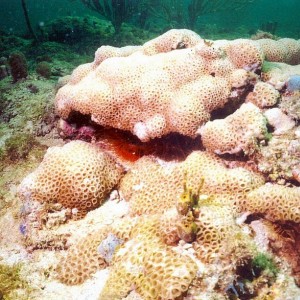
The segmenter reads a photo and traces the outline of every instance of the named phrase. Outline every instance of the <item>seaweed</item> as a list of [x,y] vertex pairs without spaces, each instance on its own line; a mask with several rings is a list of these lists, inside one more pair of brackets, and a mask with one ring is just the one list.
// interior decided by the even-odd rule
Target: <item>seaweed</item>
[[5,142],[4,150],[1,152],[5,151],[6,156],[12,161],[21,159],[26,158],[31,149],[34,144],[35,140],[32,134],[26,133],[16,133],[8,138]]
[[262,272],[265,272],[273,277],[276,277],[279,271],[279,270],[271,256],[264,253],[259,253],[253,258],[252,263],[253,272],[259,276]]
[[30,291],[30,288],[27,281],[22,278],[21,274],[22,264],[16,264],[11,266],[0,264],[0,299],[11,300],[16,299],[20,300],[23,299],[28,299],[28,295]]

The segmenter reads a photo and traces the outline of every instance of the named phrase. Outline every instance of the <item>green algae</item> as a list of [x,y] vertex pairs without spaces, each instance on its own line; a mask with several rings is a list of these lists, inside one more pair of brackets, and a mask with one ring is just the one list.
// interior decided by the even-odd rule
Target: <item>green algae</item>
[[22,277],[21,273],[22,265],[18,264],[11,266],[0,264],[0,299],[9,300],[13,300],[17,299],[19,300],[26,299],[30,299],[28,298],[30,291],[30,287],[27,281]]
[[253,258],[252,263],[252,267],[260,272],[265,272],[271,276],[274,277],[276,277],[279,272],[279,270],[275,263],[273,259],[270,255],[263,253],[259,253]]
[[46,150],[46,146],[43,146],[39,144],[35,144],[35,146],[31,148],[26,158],[13,161],[8,159],[6,153],[3,154],[3,148],[0,147],[0,155],[3,155],[0,165],[0,217],[5,214],[6,210],[12,206],[17,206],[18,200],[16,193],[17,191],[17,187],[25,176],[38,166],[38,165],[42,160]]
[[[27,157],[31,149],[34,145],[35,143],[35,139],[32,134],[28,133],[16,133],[8,138],[5,142],[5,147],[1,150],[3,151],[5,156],[9,158],[11,160],[18,160]],[[0,154],[1,156],[1,151]]]

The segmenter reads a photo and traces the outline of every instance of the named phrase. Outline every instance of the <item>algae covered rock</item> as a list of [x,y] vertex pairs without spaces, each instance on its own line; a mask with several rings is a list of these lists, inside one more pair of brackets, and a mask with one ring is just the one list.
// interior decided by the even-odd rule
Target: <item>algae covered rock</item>
[[40,62],[39,62],[36,67],[36,72],[43,77],[47,79],[49,79],[51,75],[51,66],[48,62],[44,61]]
[[28,68],[27,61],[23,53],[18,51],[17,51],[13,53],[12,53],[9,58],[9,62],[11,74],[13,78],[13,82],[16,82],[27,77],[28,75]]

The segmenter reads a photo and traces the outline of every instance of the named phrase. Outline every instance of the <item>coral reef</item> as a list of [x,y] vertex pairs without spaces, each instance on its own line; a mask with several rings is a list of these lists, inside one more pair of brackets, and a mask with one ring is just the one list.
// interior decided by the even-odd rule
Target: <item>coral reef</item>
[[[73,110],[91,116],[94,122],[104,126],[109,126],[130,131],[144,141],[165,135],[171,132],[177,132],[188,136],[195,137],[200,126],[209,120],[212,111],[222,107],[228,102],[231,90],[237,83],[233,80],[236,69],[243,67],[251,71],[259,69],[263,60],[258,47],[250,41],[239,41],[226,45],[226,52],[228,57],[223,58],[222,51],[214,48],[213,44],[207,43],[193,32],[186,30],[171,30],[163,35],[144,44],[129,56],[127,51],[119,51],[121,57],[115,57],[107,58],[107,48],[100,48],[97,52],[93,63],[82,65],[75,69],[69,82],[59,90],[56,99],[56,106],[58,114],[66,120]],[[245,73],[244,80],[239,86],[246,86],[249,81],[250,74]],[[241,48],[239,60],[235,52],[238,44]],[[119,65],[117,75],[115,65]],[[106,58],[103,62],[98,56]],[[101,86],[97,83],[101,79]]]
[[216,120],[207,122],[201,130],[202,141],[205,148],[218,154],[228,153],[233,154],[238,153],[242,151],[247,154],[255,152],[259,145],[260,140],[266,139],[267,135],[266,119],[257,107],[250,103],[242,105],[239,109],[225,119]]
[[83,282],[88,278],[94,273],[98,270],[105,268],[107,264],[103,256],[99,253],[98,248],[101,242],[106,238],[105,233],[101,232],[96,232],[89,235],[77,243],[75,247],[70,248],[67,258],[63,260],[59,266],[58,272],[59,274],[59,279],[66,284],[70,285],[79,284]]
[[248,194],[246,199],[239,201],[238,205],[240,210],[244,211],[248,211],[254,214],[262,214],[268,219],[272,221],[289,222],[300,223],[300,208],[299,199],[300,187],[289,187],[271,184],[266,184],[254,190]]
[[185,161],[179,164],[172,164],[161,165],[148,157],[144,157],[137,161],[133,168],[122,178],[120,185],[120,191],[122,195],[130,204],[130,212],[135,215],[159,213],[170,208],[176,204],[176,199],[183,190],[183,182],[186,175],[187,186],[197,193],[199,186],[199,180],[203,179],[204,183],[201,189],[202,192],[211,195],[216,195],[225,202],[236,197],[242,197],[246,192],[262,185],[264,181],[262,177],[254,173],[243,168],[235,168],[229,169],[216,157],[205,152],[194,151]]
[[[299,234],[299,224],[291,223],[283,223],[278,224],[277,222],[273,223],[264,219],[263,221],[252,221],[251,226],[254,230],[258,236],[264,235],[268,243],[268,246],[272,249],[273,253],[282,258],[289,263],[294,279],[298,286],[300,282],[299,261],[299,245],[300,241]],[[276,269],[271,263],[270,270],[274,272],[279,271],[278,266]]]
[[284,112],[293,119],[298,120],[300,119],[300,103],[299,105],[300,92],[298,91],[296,91],[291,94],[287,93],[282,96],[282,99],[279,105],[279,106],[283,112]]
[[112,269],[110,276],[102,292],[98,299],[122,299],[132,288],[132,283],[135,284],[137,292],[141,295],[142,299],[175,299],[182,296],[188,289],[191,282],[196,275],[197,267],[195,263],[189,256],[177,253],[169,247],[161,245],[154,239],[145,239],[141,234],[137,239],[126,243],[123,248],[118,251],[115,258],[116,267]]
[[130,202],[130,210],[133,215],[151,214],[161,212],[170,208],[176,203],[176,195],[181,192],[183,175],[182,171],[176,169],[176,167],[173,163],[162,166],[154,159],[150,157],[143,157],[137,161],[133,167],[122,179],[120,183],[120,191],[123,197]]
[[247,101],[249,101],[253,103],[257,106],[261,108],[263,108],[273,106],[277,103],[280,97],[280,93],[271,85],[267,83],[263,82],[257,82],[254,87],[253,92],[248,94],[247,99]]
[[[137,136],[140,140],[145,141],[174,132],[193,137],[197,136],[199,128],[209,120],[212,111],[221,108],[233,98],[237,98],[244,91],[250,87],[255,76],[252,72],[257,72],[263,67],[265,81],[270,76],[269,82],[277,88],[277,84],[264,66],[264,56],[269,57],[269,48],[273,49],[269,43],[276,43],[277,47],[282,47],[289,55],[282,53],[282,57],[274,58],[269,60],[293,63],[299,60],[297,53],[298,42],[290,39],[283,39],[278,41],[268,40],[253,41],[242,39],[227,41],[206,42],[193,32],[186,30],[171,30],[161,36],[146,43],[141,47],[115,49],[104,47],[98,49],[93,63],[81,65],[74,71],[69,82],[59,90],[56,99],[57,113],[66,120],[74,110],[86,115],[90,115],[93,121],[103,126],[107,126],[130,131]],[[280,94],[270,85],[258,82],[251,97],[253,103],[261,107],[275,105]],[[265,99],[265,93],[272,94],[269,99]],[[97,84],[100,79],[101,85]]]
[[268,121],[268,124],[272,126],[274,129],[273,134],[276,135],[280,135],[286,133],[295,127],[296,124],[295,121],[285,114],[278,108],[271,108],[273,109],[268,109],[264,114]]
[[255,42],[261,47],[261,48],[265,56],[265,59],[270,62],[279,62],[286,63],[291,65],[295,65],[299,64],[300,57],[299,55],[300,45],[300,41],[288,38],[283,38],[278,40],[268,39],[260,39]]
[[299,135],[297,137],[297,130],[294,129],[290,131],[283,135],[273,136],[266,146],[262,147],[260,153],[257,157],[258,163],[258,169],[267,176],[268,176],[269,180],[281,182],[287,180],[293,180],[293,170],[297,170],[299,163],[300,144]]
[[68,208],[77,210],[78,216],[83,216],[88,211],[94,209],[100,205],[112,189],[118,182],[121,176],[122,171],[108,154],[104,153],[94,145],[79,141],[73,141],[62,147],[55,147],[49,148],[39,168],[24,179],[20,186],[19,193],[23,201],[35,201],[50,203],[57,202]]
[[269,83],[274,86],[277,90],[280,90],[284,88],[289,78],[295,74],[298,74],[300,70],[299,65],[290,65],[285,63],[265,61],[262,68],[262,72],[261,77],[262,81]]
[[[3,176],[0,181],[0,228],[3,233],[9,226],[11,234],[0,235],[0,259],[5,266],[0,271],[0,293],[7,267],[22,261],[22,277],[12,276],[15,282],[27,278],[12,294],[18,300],[25,293],[31,299],[125,299],[298,299],[299,291],[300,157],[300,140],[297,75],[299,55],[299,41],[289,39],[271,40],[267,39],[249,40],[245,39],[208,41],[189,30],[172,30],[139,46],[115,47],[102,45],[97,51],[93,62],[81,64],[71,75],[59,79],[55,104],[60,120],[51,111],[55,77],[66,74],[67,67],[59,68],[59,59],[51,55],[57,45],[51,42],[38,44],[34,64],[51,63],[51,78],[40,78],[34,70],[23,80],[12,84],[7,77],[0,81],[1,137],[0,141]],[[85,22],[88,33],[93,26],[88,18],[79,22],[78,31]],[[32,291],[27,289],[26,282],[32,283]],[[123,23],[121,31],[130,26]]]

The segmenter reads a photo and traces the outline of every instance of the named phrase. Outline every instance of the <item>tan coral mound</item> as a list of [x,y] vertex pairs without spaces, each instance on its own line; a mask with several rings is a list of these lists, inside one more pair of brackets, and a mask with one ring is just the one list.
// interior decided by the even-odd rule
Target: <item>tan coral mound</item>
[[265,139],[267,133],[266,120],[264,116],[256,106],[251,103],[245,103],[238,110],[224,119],[211,121],[205,124],[201,131],[202,141],[205,148],[218,154],[230,153],[231,154],[238,153],[242,151],[246,154],[253,153],[257,149],[259,140]]
[[182,296],[183,293],[187,291],[191,282],[196,275],[197,267],[196,263],[187,255],[177,253],[169,246],[164,245],[157,236],[153,235],[151,227],[156,231],[157,224],[153,223],[153,225],[148,221],[145,227],[143,224],[134,238],[123,245],[116,253],[113,260],[113,265],[111,269],[109,277],[99,299],[122,299],[135,287],[136,291],[141,295],[142,299],[175,299]]
[[283,38],[278,40],[266,39],[260,39],[255,42],[259,45],[263,52],[267,61],[274,62],[281,62],[293,65],[296,65],[300,63],[300,41],[289,38]]
[[135,165],[122,179],[120,185],[120,190],[124,198],[129,202],[131,214],[136,215],[162,213],[175,205],[178,198],[183,191],[183,182],[186,175],[187,184],[195,192],[197,191],[201,180],[205,180],[202,188],[203,193],[210,195],[218,195],[226,203],[233,203],[236,198],[245,196],[250,191],[260,186],[264,183],[263,177],[241,167],[231,169],[226,167],[221,159],[212,154],[195,150],[183,163],[161,165],[152,158],[146,157],[139,160]]
[[143,157],[135,163],[133,167],[123,178],[120,183],[120,191],[122,195],[130,203],[130,211],[132,215],[137,215],[161,213],[174,206],[176,202],[176,195],[180,194],[182,190],[183,173],[176,170],[176,165],[171,163],[164,166],[160,165],[154,158],[148,157]]
[[68,252],[68,256],[61,261],[58,268],[58,277],[60,281],[68,285],[74,285],[83,283],[87,279],[98,270],[106,268],[107,264],[105,260],[99,253],[97,249],[102,241],[104,240],[105,236],[104,232],[98,231],[89,235],[83,239],[78,242],[75,247],[71,247]]
[[[153,215],[148,217],[132,218],[127,218],[115,221],[112,225],[106,226],[99,230],[90,234],[83,238],[69,249],[67,257],[63,259],[58,269],[59,279],[64,283],[71,285],[80,284],[98,270],[105,268],[109,263],[110,267],[110,275],[101,294],[99,299],[121,299],[127,295],[135,287],[136,291],[141,295],[143,299],[174,299],[182,295],[188,288],[197,271],[196,264],[187,256],[176,252],[169,246],[165,244],[171,238],[165,233],[174,231],[173,236],[176,236],[173,215],[172,211],[171,214],[161,215]],[[107,245],[112,256],[109,262],[101,250],[101,246],[111,233],[121,240],[117,246],[113,247],[112,243]]]
[[264,183],[263,176],[241,167],[232,168],[228,168],[221,159],[215,155],[205,152],[195,151],[189,155],[185,161],[179,167],[184,169],[186,173],[187,186],[191,188],[195,192],[198,190],[199,184],[203,179],[203,185],[201,188],[201,192],[208,195],[217,196],[221,198],[227,196],[232,200],[240,196],[244,196],[250,191],[260,186]]
[[[204,74],[204,69],[201,57],[191,53],[188,48],[176,51],[149,56],[137,53],[125,58],[117,57],[107,59],[78,82],[78,78],[83,75],[76,70],[69,83],[59,90],[56,99],[57,111],[61,117],[67,118],[71,111],[78,111],[84,114],[91,114],[94,121],[103,126],[109,126],[130,131],[136,135],[143,141],[164,135],[171,132],[177,132],[190,136],[195,136],[198,127],[209,119],[211,110],[222,106],[227,102],[230,91],[230,86],[228,81],[221,77],[215,77]],[[206,103],[211,100],[210,106]]]
[[120,249],[115,258],[115,262],[116,266],[111,269],[111,273],[101,294],[99,299],[122,299],[131,291],[134,285],[139,294],[146,300],[157,299],[175,299],[187,291],[192,280],[195,276],[197,271],[196,264],[188,256],[178,254],[169,247],[160,245],[152,241],[150,242],[135,240],[131,240]]
[[[201,184],[201,195],[213,195],[212,198],[201,197],[199,201],[199,214],[195,220],[198,228],[194,245],[196,256],[202,260],[209,261],[215,258],[217,252],[225,255],[234,249],[237,243],[233,243],[225,247],[228,234],[238,237],[242,236],[240,230],[236,225],[234,218],[235,212],[233,208],[238,199],[244,199],[249,192],[262,185],[264,181],[262,177],[241,167],[231,169],[226,167],[222,160],[211,154],[195,150],[184,162],[160,164],[151,157],[144,157],[135,163],[135,167],[125,175],[121,183],[121,192],[129,202],[132,217],[116,220],[110,225],[90,235],[71,247],[66,258],[61,262],[60,279],[69,284],[79,284],[97,270],[106,266],[106,262],[99,252],[99,246],[106,238],[109,232],[125,242],[120,247],[116,248],[111,262],[107,262],[111,267],[111,274],[100,299],[118,299],[126,296],[134,284],[139,294],[148,299],[169,299],[166,295],[172,291],[180,294],[186,290],[195,271],[194,263],[188,258],[180,258],[172,248],[180,239],[180,233],[185,217],[179,215],[175,207],[184,190],[183,184],[186,179],[187,186],[197,193]],[[179,279],[174,274],[183,270],[183,284],[178,288],[174,282]],[[161,262],[156,261],[158,253],[161,253]],[[186,267],[192,272],[186,272]],[[155,270],[154,265],[161,271]],[[212,203],[207,201],[213,199]]]
[[[237,259],[242,255],[246,255],[246,251],[250,251],[249,246],[251,243],[246,234],[242,232],[241,228],[237,225],[232,213],[232,209],[230,206],[218,204],[213,198],[210,203],[200,204],[200,212],[199,217],[194,220],[198,229],[195,242],[193,242],[193,246],[196,256],[201,260],[207,262],[211,262],[222,259],[228,260],[226,261]],[[240,247],[242,247],[244,253],[240,252]]]
[[203,42],[202,38],[196,33],[190,30],[185,29],[175,30],[177,29],[172,29],[158,37],[145,43],[143,46],[143,50],[144,54],[149,55],[153,55],[158,53],[169,52],[176,49],[190,48],[196,45],[200,42]]
[[[262,79],[267,81],[277,89],[281,89],[285,81],[279,83],[268,78],[272,75],[265,71],[265,57],[270,60],[291,63],[300,63],[300,42],[292,39],[270,40],[256,40],[239,39],[232,41],[206,41],[192,31],[183,29],[179,30],[173,29],[141,46],[118,48],[103,46],[96,51],[94,62],[80,66],[74,71],[69,82],[58,91],[56,98],[56,109],[61,118],[67,119],[73,111],[86,115],[90,115],[92,120],[105,127],[112,127],[131,132],[144,142],[175,132],[192,137],[196,137],[202,125],[209,121],[212,112],[217,109],[222,108],[228,101],[232,101],[248,90],[259,77],[256,73],[263,68]],[[252,102],[261,107],[274,105],[278,97],[278,92],[270,86],[259,82],[256,86]]]
[[247,70],[251,70],[255,69],[259,67],[260,68],[264,60],[264,56],[259,46],[254,41],[243,39],[238,39],[227,43],[225,47],[226,54],[228,55],[230,61],[233,63],[235,67],[239,68],[243,68]]
[[140,46],[126,46],[121,48],[110,46],[102,46],[96,51],[95,56],[95,58],[93,64],[92,64],[94,68],[98,66],[101,62],[108,58],[113,57],[124,57],[128,56],[137,51],[141,50],[143,48]]
[[[78,241],[78,242],[71,246],[67,253],[67,256],[62,259],[58,267],[58,279],[62,282],[68,285],[74,285],[81,284],[97,271],[106,268],[109,264],[114,251],[117,246],[122,243],[129,240],[133,227],[137,225],[138,220],[134,218],[123,218],[125,219],[115,220],[111,226],[104,226],[100,229],[92,232]],[[107,246],[102,248],[107,251],[105,252],[99,250],[101,243],[107,239]],[[110,238],[110,235],[114,235],[115,239]],[[116,239],[120,240],[116,243]]]
[[247,99],[247,101],[249,101],[261,108],[273,106],[275,105],[280,97],[280,93],[271,85],[267,83],[263,82],[257,82],[254,87],[254,89],[252,93],[248,94]]
[[271,184],[267,184],[256,189],[249,193],[246,199],[238,203],[239,209],[244,212],[250,212],[254,214],[261,214],[272,221],[277,221],[284,222],[291,221],[296,223],[300,223],[300,187],[288,187],[279,185]]
[[96,53],[94,63],[84,65],[75,69],[68,84],[60,89],[56,97],[56,106],[58,114],[63,118],[67,118],[73,110],[91,116],[92,120],[101,125],[130,131],[143,141],[163,136],[171,132],[177,132],[191,137],[195,137],[200,126],[209,120],[211,111],[221,108],[229,101],[231,90],[236,87],[244,87],[250,84],[252,75],[246,71],[254,71],[261,67],[263,60],[260,50],[253,41],[244,40],[219,46],[211,42],[206,42],[193,32],[186,30],[171,30],[165,34],[144,44],[141,48],[123,49],[99,48]]
[[121,178],[122,170],[109,155],[102,151],[95,145],[80,141],[73,141],[61,147],[52,147],[48,149],[42,162],[37,169],[26,177],[20,185],[19,192],[21,199],[28,200],[28,198],[41,202],[57,202],[63,205],[64,207],[78,210],[79,214],[84,214],[88,211],[98,207],[105,199],[105,198]]

